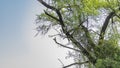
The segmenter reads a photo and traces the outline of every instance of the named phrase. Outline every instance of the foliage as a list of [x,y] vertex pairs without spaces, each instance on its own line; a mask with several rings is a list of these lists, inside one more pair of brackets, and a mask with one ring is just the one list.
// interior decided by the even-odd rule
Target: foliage
[[109,58],[104,58],[106,59],[98,59],[96,64],[96,68],[119,68],[120,66],[120,62],[113,60]]
[[[59,34],[52,36],[55,38],[54,41],[59,45],[73,50],[79,54],[83,57],[77,58],[78,61],[75,61],[76,63],[66,66],[63,68],[78,64],[79,65],[83,65],[88,67],[90,66],[98,68],[117,68],[119,68],[114,66],[119,66],[120,56],[119,38],[120,38],[119,30],[120,22],[120,1],[118,0],[47,0],[49,1],[38,0],[41,4],[45,6],[46,8],[43,13],[37,16],[38,17],[36,21],[37,21],[37,25],[38,27],[36,28],[38,32],[42,32],[40,33],[45,34],[50,30],[48,29],[54,28],[58,33]],[[64,40],[65,39],[67,39],[68,40],[71,47],[67,46],[69,45],[64,45],[58,42],[56,39],[56,36],[58,36]],[[82,62],[77,62],[80,61]],[[71,48],[72,47],[74,48]],[[80,60],[81,59],[83,60]],[[109,66],[110,64],[110,67]]]
[[96,55],[98,59],[97,60],[96,64],[96,68],[119,68],[120,66],[120,47],[118,45],[114,45],[116,44],[109,41],[105,41],[104,45],[101,46],[97,46],[96,49]]

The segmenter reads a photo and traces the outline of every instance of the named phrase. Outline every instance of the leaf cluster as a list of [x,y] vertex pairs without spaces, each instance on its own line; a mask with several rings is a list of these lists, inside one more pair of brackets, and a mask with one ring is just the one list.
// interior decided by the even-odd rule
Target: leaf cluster
[[97,57],[97,61],[95,65],[96,65],[96,68],[119,68],[120,66],[120,46],[118,46],[118,41],[116,37],[116,39],[113,37],[108,40],[105,40],[103,44],[104,45],[98,46],[94,49],[97,49],[95,50],[96,52],[95,53]]

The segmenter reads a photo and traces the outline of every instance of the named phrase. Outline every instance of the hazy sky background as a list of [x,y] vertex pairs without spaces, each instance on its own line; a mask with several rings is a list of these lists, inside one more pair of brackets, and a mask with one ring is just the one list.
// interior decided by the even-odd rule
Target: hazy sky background
[[[44,37],[39,36],[35,37],[34,36],[36,33],[35,28],[35,24],[36,14],[38,14],[42,12],[44,7],[36,0],[1,0],[0,3],[0,68],[61,68],[61,64],[58,60],[58,58],[62,60],[63,62],[63,63],[67,64],[68,62],[65,61],[64,58],[66,55],[66,50],[64,49],[59,48],[54,42],[54,41],[46,36]],[[51,31],[50,33],[52,33]]]

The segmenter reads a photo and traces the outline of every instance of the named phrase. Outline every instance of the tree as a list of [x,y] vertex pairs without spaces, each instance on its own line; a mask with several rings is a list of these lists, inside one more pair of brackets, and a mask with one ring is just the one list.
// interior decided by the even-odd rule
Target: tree
[[[119,32],[120,18],[120,1],[118,0],[49,0],[45,1],[41,0],[38,0],[41,4],[45,6],[46,8],[43,13],[37,16],[37,18],[36,22],[38,26],[36,29],[37,31],[43,33],[41,34],[45,34],[50,30],[48,29],[54,28],[59,33],[56,35],[54,35],[54,40],[56,43],[57,44],[63,47],[74,50],[76,52],[82,56],[84,56],[80,57],[85,60],[80,61],[76,61],[76,62],[69,65],[62,67],[64,68],[71,67],[69,66],[76,65],[87,65],[88,68],[111,68],[119,68],[120,66],[120,53],[119,40],[120,36]],[[58,36],[69,41],[69,43],[72,47],[65,45],[62,44],[57,41],[56,36]],[[80,58],[76,58],[79,60]]]

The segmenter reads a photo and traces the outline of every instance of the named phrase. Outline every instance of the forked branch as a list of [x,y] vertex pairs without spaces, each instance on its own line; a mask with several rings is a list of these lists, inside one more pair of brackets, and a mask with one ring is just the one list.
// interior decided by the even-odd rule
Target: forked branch
[[[59,20],[59,24],[60,24],[63,32],[67,37],[69,39],[73,42],[71,43],[74,43],[76,47],[78,47],[85,56],[88,57],[89,61],[93,63],[93,65],[96,61],[96,60],[90,53],[90,52],[85,49],[80,42],[79,42],[67,31],[66,27],[62,18],[62,13],[61,15],[60,10],[52,6],[51,6],[42,0],[38,0],[39,2],[49,9],[53,10],[54,11],[55,11],[58,16]],[[51,15],[46,14],[49,16]]]

